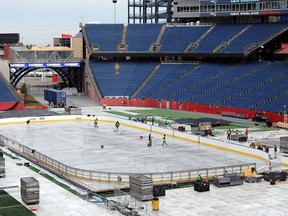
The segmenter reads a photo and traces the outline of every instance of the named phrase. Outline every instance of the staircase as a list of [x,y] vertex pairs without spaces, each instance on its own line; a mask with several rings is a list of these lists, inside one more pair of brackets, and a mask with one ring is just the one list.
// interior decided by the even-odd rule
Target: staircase
[[127,51],[128,49],[128,43],[127,45],[126,41],[128,26],[123,25],[125,26],[123,26],[123,31],[122,35],[121,42],[120,44],[117,44],[117,51]]
[[231,44],[233,40],[234,40],[240,35],[244,32],[251,27],[251,25],[247,25],[247,26],[235,35],[229,40],[226,42],[222,43],[216,47],[213,51],[213,53],[216,53],[221,51]]
[[184,53],[187,53],[197,48],[203,39],[214,29],[216,25],[212,25],[200,38],[198,38],[196,42],[192,44],[190,44],[185,48]]
[[[191,86],[187,87],[184,89],[182,89],[168,96],[166,99],[168,99],[176,95],[180,94],[184,92],[190,91],[192,89],[204,84],[205,83],[212,80],[217,78],[239,66],[240,65],[236,65],[231,67],[230,68],[223,71],[220,71],[219,73],[212,76],[205,78],[207,79],[201,80]],[[199,68],[198,66],[197,68]],[[195,68],[194,69],[195,71]]]
[[161,64],[162,63],[158,63],[153,69],[151,72],[146,78],[143,82],[136,90],[131,96],[131,98],[135,98],[137,94],[141,91],[146,84],[156,72],[159,68]]
[[164,23],[163,25],[158,36],[156,40],[156,42],[152,43],[149,49],[149,52],[156,52],[160,50],[162,45],[161,46],[161,42],[164,32],[165,34],[166,26]]
[[197,66],[193,68],[186,72],[187,73],[182,74],[182,76],[175,79],[171,81],[165,85],[160,88],[159,88],[152,93],[148,94],[147,97],[150,97],[168,88],[172,85],[178,82],[179,80],[183,79],[192,73],[193,71],[198,69],[201,65],[197,65]]

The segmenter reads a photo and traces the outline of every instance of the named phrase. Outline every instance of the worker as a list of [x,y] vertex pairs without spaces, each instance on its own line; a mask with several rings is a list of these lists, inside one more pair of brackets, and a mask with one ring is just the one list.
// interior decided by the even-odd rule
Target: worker
[[231,138],[231,129],[228,129],[227,132],[227,139],[230,140]]
[[165,144],[168,145],[166,141],[166,135],[164,133],[163,137],[163,141],[162,146]]
[[150,132],[148,136],[148,142],[149,140],[148,144],[148,147],[152,147],[152,136]]
[[98,128],[98,119],[97,117],[94,121],[94,127],[97,128]]
[[274,158],[277,158],[277,147],[278,146],[274,145]]
[[246,128],[245,133],[245,134],[247,137],[248,140],[248,136],[249,132],[248,128]]
[[237,141],[239,141],[239,134],[238,130],[236,130],[235,135],[236,142]]
[[265,148],[265,152],[269,154],[269,146],[266,145]]
[[119,120],[118,122],[117,120],[115,124],[116,130],[117,132],[120,126]]

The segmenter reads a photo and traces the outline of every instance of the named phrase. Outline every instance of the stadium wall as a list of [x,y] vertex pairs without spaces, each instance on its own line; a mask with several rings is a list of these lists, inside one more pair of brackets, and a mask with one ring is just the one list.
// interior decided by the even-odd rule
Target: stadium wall
[[11,109],[16,110],[23,110],[24,108],[24,102],[0,102],[0,111],[11,110]]
[[[93,85],[92,81],[90,77],[89,72],[85,71],[85,76],[83,80],[83,85],[85,89],[84,91],[89,98],[97,102],[99,102],[99,99],[96,93],[96,90]],[[85,70],[87,70],[86,68]]]
[[[161,101],[153,99],[144,99],[146,100],[138,99],[133,99],[129,100],[128,98],[101,98],[100,101],[100,105],[113,106],[127,106],[146,107],[159,108],[176,110],[196,112],[215,114],[220,115],[224,112],[234,113],[237,114],[241,114],[247,118],[251,119],[256,115],[257,110],[252,110],[240,108],[225,107],[219,106],[213,106],[201,104],[186,103],[186,102],[183,103],[175,101],[169,101],[161,100]],[[273,122],[283,122],[283,116],[278,113],[266,112],[265,111],[265,115],[268,116],[269,120]]]

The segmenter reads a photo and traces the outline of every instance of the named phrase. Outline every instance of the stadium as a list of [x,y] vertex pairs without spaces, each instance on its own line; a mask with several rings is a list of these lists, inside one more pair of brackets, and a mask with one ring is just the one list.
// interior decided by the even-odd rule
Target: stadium
[[[285,191],[286,169],[288,163],[284,141],[287,135],[287,74],[288,32],[287,17],[288,1],[240,1],[220,0],[214,1],[160,0],[142,1],[128,0],[128,24],[108,24],[80,23],[77,36],[65,35],[54,39],[54,47],[29,47],[19,44],[19,34],[3,34],[0,40],[2,59],[0,70],[0,111],[0,142],[6,165],[6,173],[0,179],[2,193],[8,193],[33,214],[40,215],[61,215],[59,203],[53,203],[47,189],[40,187],[41,200],[31,206],[25,204],[17,189],[20,177],[29,175],[42,179],[35,174],[46,173],[70,188],[81,197],[81,201],[73,200],[75,207],[69,207],[67,199],[65,214],[84,215],[120,215],[218,215],[222,214],[243,215],[285,215],[285,210],[281,205],[287,196]],[[132,178],[136,175],[140,178],[149,178],[153,185],[150,191],[159,188],[166,189],[166,196],[149,194],[148,198],[138,197],[139,187],[133,188]],[[45,89],[67,93],[67,99],[64,103],[46,98]],[[234,174],[241,179],[239,187],[226,187],[234,184],[225,182],[225,173]],[[200,123],[214,121],[218,123],[208,134],[199,132]],[[245,171],[253,168],[266,180],[259,182],[259,176],[245,176]],[[211,185],[211,189],[204,193],[196,187],[199,180],[206,187]],[[252,148],[251,143],[268,147],[268,152]],[[147,136],[152,133],[153,145],[147,148]],[[40,105],[28,105],[27,99],[35,98]],[[226,139],[226,131],[231,127],[233,131],[233,138]],[[48,200],[59,209],[48,212]],[[10,215],[5,211],[10,205],[0,207],[0,215]],[[168,146],[162,144],[162,135],[167,135]],[[28,168],[38,170],[33,174],[24,174]],[[117,120],[121,123],[120,129],[116,131],[114,124]],[[243,135],[248,127],[251,134]],[[97,129],[93,123],[96,118],[98,122]],[[83,209],[79,206],[84,198]],[[267,194],[259,190],[264,187]],[[24,96],[28,92],[32,98]],[[16,215],[29,215],[24,212]],[[141,196],[147,192],[143,189]]]

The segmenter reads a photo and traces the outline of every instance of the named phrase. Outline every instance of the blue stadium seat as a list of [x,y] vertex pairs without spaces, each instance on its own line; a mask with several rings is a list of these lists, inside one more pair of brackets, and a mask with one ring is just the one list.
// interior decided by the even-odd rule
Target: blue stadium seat
[[89,43],[92,47],[94,43],[95,44],[99,45],[99,52],[106,52],[111,51],[115,52],[117,49],[117,45],[121,42],[123,31],[123,24],[85,24],[85,29],[89,42]]
[[126,42],[128,45],[128,51],[131,52],[148,52],[149,49],[152,43],[156,42],[158,36],[162,27],[162,24],[141,24],[143,25],[135,24],[129,24],[127,28],[127,31]]
[[233,40],[231,44],[221,51],[223,53],[242,53],[247,50],[249,46],[257,46],[259,45],[266,40],[270,38],[270,37],[284,28],[288,28],[286,23],[262,23],[260,24],[251,24],[251,26],[241,34]]
[[198,47],[189,52],[198,53],[213,53],[213,51],[219,45],[227,43],[233,36],[238,35],[236,34],[240,32],[248,25],[242,24],[216,24],[212,31],[209,32],[201,41]]
[[212,26],[167,26],[161,41],[162,45],[160,52],[168,52],[183,53],[185,49],[189,44],[194,43]]
[[149,75],[157,63],[152,62],[120,62],[120,70],[119,74],[115,73],[115,62],[105,62],[107,61],[101,62],[91,61],[90,64],[93,71],[95,77],[100,87],[104,97],[111,97],[115,96],[124,97],[122,96],[128,97],[132,95],[145,79]]
[[3,81],[3,80],[0,79],[0,102],[14,102],[18,101],[17,99],[10,90],[7,86]]

